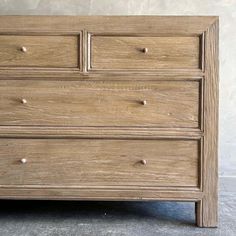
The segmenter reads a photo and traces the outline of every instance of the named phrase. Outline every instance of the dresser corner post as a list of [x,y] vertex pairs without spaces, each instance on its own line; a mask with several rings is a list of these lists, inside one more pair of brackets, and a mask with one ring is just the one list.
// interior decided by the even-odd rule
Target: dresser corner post
[[202,220],[202,201],[199,201],[195,202],[195,221],[197,226],[199,227],[203,227]]
[[203,187],[203,197],[200,201],[196,203],[196,222],[199,227],[217,227],[218,221],[218,104],[219,94],[218,96],[219,82],[219,56],[218,58],[219,51],[219,21],[217,17],[206,31],[205,44],[205,70],[204,93],[204,126],[203,149]]
[[218,226],[218,212],[217,199],[212,199],[208,197],[204,197],[203,199],[195,203],[195,209],[196,221],[196,225],[199,227],[205,227],[214,228]]

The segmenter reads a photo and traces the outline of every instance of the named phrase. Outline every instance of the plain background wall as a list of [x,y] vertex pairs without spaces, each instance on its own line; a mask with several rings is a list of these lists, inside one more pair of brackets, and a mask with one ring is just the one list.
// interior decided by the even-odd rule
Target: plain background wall
[[219,141],[220,175],[227,177],[232,176],[236,177],[236,0],[180,0],[176,1],[170,0],[19,0],[0,0],[0,15],[219,15],[220,17],[220,109]]

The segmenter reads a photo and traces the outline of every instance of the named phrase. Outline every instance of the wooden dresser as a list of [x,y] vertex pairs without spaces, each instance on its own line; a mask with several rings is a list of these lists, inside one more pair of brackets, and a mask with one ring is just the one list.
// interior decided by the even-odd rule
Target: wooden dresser
[[158,200],[191,201],[196,202],[196,222],[199,227],[215,227],[217,223],[217,155],[218,95],[218,17],[203,17],[110,16],[0,16],[0,199],[62,199],[95,200]]

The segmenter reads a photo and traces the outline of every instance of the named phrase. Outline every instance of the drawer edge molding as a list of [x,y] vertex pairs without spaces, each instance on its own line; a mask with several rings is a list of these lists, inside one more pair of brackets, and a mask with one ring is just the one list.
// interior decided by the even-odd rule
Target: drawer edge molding
[[204,136],[204,133],[198,129],[187,129],[179,128],[175,129],[147,128],[124,128],[116,127],[118,128],[110,127],[56,127],[24,126],[0,126],[0,138],[3,137],[43,137],[48,138],[59,137],[63,137],[86,138],[107,138],[111,137],[116,138],[148,138],[152,139],[165,137],[166,138],[178,138],[195,139],[199,139]]
[[[115,34],[110,32],[103,33],[87,32],[86,30],[87,36],[86,38],[87,42],[86,60],[87,66],[87,71],[93,73],[118,73],[123,72],[130,73],[134,73],[136,72],[141,73],[150,72],[148,73],[163,72],[177,72],[198,73],[204,73],[205,63],[205,31],[200,32],[202,33],[196,34],[182,35],[176,34],[175,37],[185,39],[196,37],[199,38],[197,53],[199,54],[197,59],[195,63],[198,63],[197,67],[191,66],[182,67],[180,66],[175,68],[168,65],[168,61],[166,61],[167,55],[164,54],[165,60],[160,64],[165,63],[161,66],[158,66],[162,57],[161,55],[158,61],[157,57],[153,66],[150,66],[151,61],[148,63],[144,63],[147,59],[147,56],[142,58],[142,62],[147,66],[141,66],[141,64],[137,65],[133,60],[138,59],[139,63],[141,58],[137,58],[136,51],[141,51],[142,55],[143,48],[138,49],[139,41],[138,39],[142,38],[144,39],[153,38],[160,39],[164,37],[171,39],[174,36],[167,33],[163,35],[164,34],[151,33],[147,34],[129,33],[130,34],[120,32]],[[100,37],[104,37],[104,39],[115,38],[119,39],[118,44],[121,39],[137,39],[137,41],[134,45],[133,50],[133,56],[136,55],[129,63],[124,62],[124,65],[117,66],[117,62],[112,66],[111,62],[114,58],[107,59],[108,55],[103,58],[104,64],[98,61],[101,56],[98,51],[101,50],[100,54],[107,51],[102,47],[97,46],[97,48],[93,49],[94,45],[93,40]],[[121,55],[117,57],[119,59],[119,63],[122,64],[122,62],[126,57],[121,60]],[[114,42],[110,41],[113,51],[114,49]],[[110,55],[114,55],[115,53],[119,53],[119,50],[115,51]],[[144,47],[146,53],[146,50],[148,55],[148,48]],[[134,68],[128,65],[134,63]],[[111,67],[107,66],[107,62],[111,64]],[[124,42],[119,45],[121,46],[124,45]],[[100,43],[101,43],[105,40],[101,40]],[[97,60],[97,65],[94,66],[96,63]],[[152,67],[155,65],[156,68]],[[110,43],[107,42],[106,45]],[[169,64],[170,64],[171,60],[170,59]],[[125,65],[126,67],[121,67]],[[129,45],[130,48],[130,44],[126,44]],[[163,48],[163,44],[161,48]],[[192,49],[188,51],[192,51]],[[103,48],[103,50],[100,49]],[[96,57],[96,59],[93,58]]]
[[[30,139],[23,138],[19,139],[3,138],[1,142],[0,160],[1,164],[0,172],[1,178],[0,188],[14,187],[18,189],[30,187],[35,188],[55,189],[67,186],[68,189],[90,189],[95,188],[104,189],[108,188],[113,189],[149,189],[189,190],[201,191],[202,149],[202,144],[201,140],[172,139],[168,140],[163,138],[149,140],[145,138],[141,139],[52,139],[44,139],[40,138]],[[147,164],[143,165],[141,160],[145,159]],[[21,161],[25,158],[25,162]]]
[[[32,73],[32,76],[42,76],[46,73],[65,72],[72,72],[77,73],[82,71],[83,52],[82,45],[82,39],[83,35],[82,31],[78,31],[76,34],[72,33],[48,33],[34,31],[36,32],[26,32],[23,34],[12,32],[0,33],[0,43],[3,48],[3,54],[0,61],[0,75],[2,76],[6,73],[13,76],[19,73]],[[15,54],[14,59],[9,56]]]
[[61,188],[61,189],[51,189],[46,190],[42,188],[43,189],[37,189],[27,188],[19,190],[14,188],[4,189],[0,188],[0,199],[41,199],[45,200],[49,199],[60,200],[115,200],[123,201],[128,200],[155,200],[186,201],[201,201],[204,196],[204,192],[188,191],[171,191],[141,190],[121,190],[87,189],[69,189],[71,190]]

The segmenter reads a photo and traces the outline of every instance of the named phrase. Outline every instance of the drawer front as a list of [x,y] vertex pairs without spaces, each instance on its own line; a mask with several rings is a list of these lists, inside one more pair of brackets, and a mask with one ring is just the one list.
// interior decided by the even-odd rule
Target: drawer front
[[0,125],[22,125],[85,126],[101,126],[158,127],[170,127],[199,128],[199,103],[200,85],[198,81],[184,81],[134,82],[125,81],[109,82],[100,81],[94,82],[90,81],[51,81],[10,80],[6,81],[0,81],[0,111]]
[[198,187],[199,154],[199,144],[197,140],[118,140],[96,139],[12,139],[1,139],[0,148],[0,185],[32,185],[55,186],[117,186],[144,186],[157,187],[161,186],[184,187]]
[[141,69],[145,70],[156,69],[199,69],[200,67],[201,56],[200,43],[200,38],[196,36],[194,37],[130,37],[108,36],[91,36],[90,63],[91,63],[90,68],[96,70],[111,70],[134,69]]
[[0,67],[32,67],[61,68],[70,68],[79,66],[79,43],[78,36],[22,36],[4,35],[0,35]]

